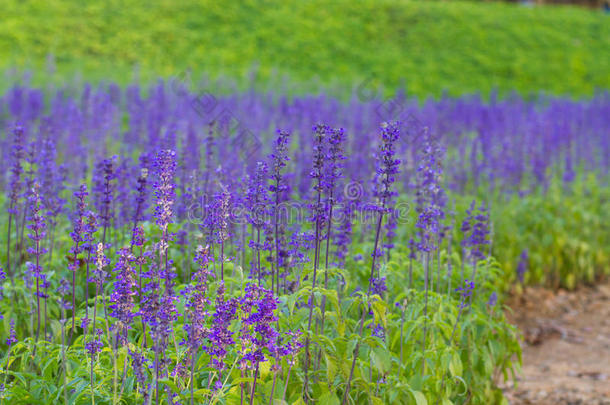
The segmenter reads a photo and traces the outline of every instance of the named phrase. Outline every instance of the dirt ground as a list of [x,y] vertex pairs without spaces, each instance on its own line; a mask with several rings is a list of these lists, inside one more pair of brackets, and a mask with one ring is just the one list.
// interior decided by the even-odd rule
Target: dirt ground
[[511,299],[508,304],[512,310],[507,315],[511,321],[519,326],[522,334],[523,360],[523,368],[516,384],[508,383],[502,388],[511,405],[539,404],[544,405],[610,405],[610,282],[594,287],[584,287],[571,293],[561,290],[554,292],[540,288],[527,288],[521,297]]

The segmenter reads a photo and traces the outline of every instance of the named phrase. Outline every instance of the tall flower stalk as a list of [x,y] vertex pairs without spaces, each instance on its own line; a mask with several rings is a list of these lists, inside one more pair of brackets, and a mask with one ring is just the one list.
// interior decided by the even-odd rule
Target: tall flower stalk
[[445,203],[444,191],[441,186],[441,177],[442,171],[440,155],[441,151],[432,136],[426,130],[421,156],[421,163],[417,169],[418,187],[417,194],[418,208],[418,217],[416,225],[419,231],[419,240],[417,247],[422,255],[424,270],[424,321],[422,345],[422,375],[425,374],[425,356],[428,314],[428,294],[432,277],[430,271],[435,249],[440,249],[440,234],[442,227],[441,221],[444,217],[443,207]]
[[365,319],[371,308],[370,298],[373,289],[376,259],[383,256],[378,250],[381,230],[384,215],[387,211],[386,206],[387,201],[397,193],[391,189],[396,177],[399,172],[398,167],[400,163],[400,159],[395,159],[395,145],[400,135],[399,126],[399,122],[388,122],[381,125],[381,140],[380,149],[377,157],[378,161],[377,169],[377,173],[381,178],[375,193],[380,202],[377,208],[378,216],[375,239],[372,256],[372,262],[367,291],[366,302],[368,306],[367,310],[362,312],[361,318],[359,324],[359,339],[354,349],[352,362],[342,401],[343,405],[347,403],[349,395],[350,386],[359,352],[361,340],[363,333]]
[[205,341],[209,334],[209,329],[206,325],[209,315],[208,308],[210,301],[207,295],[208,289],[208,281],[213,275],[209,268],[209,264],[212,259],[209,254],[209,247],[198,246],[194,260],[198,267],[192,278],[195,283],[195,287],[188,285],[185,294],[187,298],[185,305],[186,312],[189,322],[185,323],[184,327],[187,335],[186,343],[191,361],[190,368],[190,385],[191,405],[194,405],[195,368],[198,350],[204,345]]
[[160,259],[160,267],[164,269],[166,284],[166,294],[168,286],[170,289],[172,285],[168,263],[168,254],[170,236],[168,227],[172,220],[173,213],[172,209],[175,197],[174,188],[175,190],[174,176],[176,169],[176,155],[174,151],[169,150],[165,150],[158,153],[155,163],[157,179],[154,185],[156,200],[155,215],[156,223],[161,231],[160,241],[157,247]]
[[272,155],[270,155],[271,165],[271,183],[268,190],[272,193],[273,204],[272,209],[274,225],[275,259],[275,265],[272,272],[271,281],[272,291],[274,291],[275,282],[274,281],[277,276],[279,284],[280,249],[279,228],[280,204],[282,201],[282,195],[287,189],[287,185],[284,178],[283,169],[287,164],[290,159],[287,154],[289,142],[290,133],[286,131],[278,130],[276,139],[274,143]]
[[246,193],[245,199],[247,210],[246,215],[246,219],[253,229],[253,231],[256,235],[256,239],[250,241],[249,245],[253,251],[252,263],[253,273],[256,275],[259,287],[261,284],[261,252],[264,247],[261,243],[261,232],[267,228],[266,215],[268,212],[269,197],[267,191],[267,187],[268,165],[264,162],[257,162],[257,164],[254,175],[250,178]]
[[[8,199],[9,199],[8,214],[8,226],[6,247],[7,269],[12,285],[14,285],[14,275],[11,263],[11,243],[13,216],[18,213],[19,197],[22,186],[22,181],[21,177],[23,173],[22,161],[24,158],[24,129],[20,126],[16,126],[13,131],[14,137],[11,152],[11,162],[9,186],[8,188],[9,192]],[[16,227],[18,230],[18,223]]]
[[112,182],[116,177],[115,161],[116,157],[105,159],[98,163],[94,187],[94,191],[96,195],[96,206],[100,223],[102,227],[102,243],[106,244],[106,238],[108,227],[110,226],[113,215],[112,210],[112,205],[114,198],[114,192],[115,186],[113,182]]
[[[25,172],[26,176],[24,182],[23,196],[26,201],[23,206],[21,224],[16,223],[16,227],[18,232],[18,240],[16,250],[18,260],[24,245],[24,235],[30,216],[30,198],[34,187],[36,183],[35,176],[35,169],[36,161],[35,146],[35,142],[30,142],[27,147],[24,160],[27,164]],[[40,198],[40,204],[42,204],[42,200]],[[14,265],[19,265],[18,261]]]
[[[114,378],[113,390],[114,404],[117,400],[117,379],[118,375],[117,358],[117,350],[119,345],[124,346],[128,344],[128,332],[135,316],[134,310],[134,297],[137,293],[136,288],[135,276],[132,265],[136,259],[129,248],[122,248],[117,252],[118,258],[115,268],[117,274],[114,289],[110,296],[110,316],[116,319],[111,328],[115,333],[113,346]],[[123,369],[126,370],[127,358],[124,361]],[[126,375],[125,371],[121,380],[124,381]]]
[[94,305],[92,323],[92,333],[89,341],[85,342],[85,348],[90,357],[90,379],[91,397],[92,405],[95,405],[94,376],[94,365],[97,354],[101,351],[102,346],[102,342],[101,338],[103,334],[103,330],[97,327],[97,301],[100,291],[107,277],[107,273],[104,268],[111,262],[106,256],[104,251],[105,249],[103,243],[98,243],[95,255],[95,268],[92,279],[96,286],[96,293],[94,299]]
[[[337,129],[330,129],[328,139],[327,166],[325,174],[325,184],[327,195],[327,219],[326,238],[325,259],[324,282],[324,288],[328,289],[328,281],[330,246],[332,231],[333,211],[336,201],[335,191],[337,182],[342,176],[342,170],[343,166],[342,161],[346,159],[343,153],[343,144],[345,137],[343,128]],[[320,331],[324,334],[326,299],[326,295],[322,295]],[[322,350],[318,351],[317,365],[319,366]]]
[[67,268],[72,272],[72,322],[69,341],[72,341],[75,326],[76,298],[75,290],[76,284],[76,275],[77,271],[80,267],[81,260],[79,256],[85,248],[80,244],[85,241],[86,225],[86,214],[87,204],[85,200],[88,194],[86,185],[82,184],[74,194],[77,202],[76,207],[76,214],[74,220],[74,225],[73,230],[70,235],[74,243],[74,244],[70,251],[72,255]]
[[28,235],[33,244],[27,251],[35,257],[35,264],[30,263],[29,270],[36,278],[36,293],[37,319],[36,336],[35,341],[38,343],[41,325],[40,300],[43,295],[40,290],[40,283],[42,280],[42,268],[40,264],[41,257],[47,250],[42,246],[42,242],[46,234],[46,222],[42,212],[42,204],[39,192],[39,186],[36,182],[31,191],[29,198],[29,209],[30,215],[27,227],[31,231]]
[[132,251],[135,242],[133,237],[138,224],[143,218],[146,207],[147,195],[148,167],[146,167],[147,163],[146,155],[144,155],[140,158],[141,162],[141,170],[137,180],[135,202],[135,207],[133,217],[132,234],[131,247]]
[[156,403],[159,404],[159,382],[161,370],[160,362],[165,363],[165,356],[162,361],[160,357],[167,344],[168,338],[172,330],[172,324],[177,319],[175,303],[177,299],[174,294],[173,288],[174,282],[174,276],[168,256],[170,236],[168,228],[173,216],[173,207],[175,196],[174,190],[175,188],[174,177],[176,169],[176,153],[171,150],[163,150],[157,154],[155,164],[157,179],[154,185],[156,200],[155,215],[156,223],[161,231],[161,236],[156,248],[159,258],[159,267],[162,271],[161,274],[164,279],[164,293],[160,295],[155,294],[157,301],[152,308],[153,312],[148,314],[155,344],[155,395]]
[[272,291],[266,289],[253,284],[248,284],[245,288],[245,295],[239,302],[243,313],[242,320],[242,328],[240,331],[240,339],[245,347],[249,348],[247,352],[242,354],[242,364],[250,363],[250,368],[254,368],[254,379],[250,394],[250,405],[254,404],[254,399],[260,364],[266,361],[268,353],[277,353],[277,341],[279,334],[272,324],[278,320],[275,314],[278,301],[274,296]]
[[83,251],[86,252],[87,256],[85,260],[86,270],[86,276],[84,288],[85,314],[85,318],[81,320],[81,327],[83,331],[83,339],[85,342],[88,331],[88,326],[91,321],[89,318],[89,311],[88,307],[90,282],[94,281],[91,277],[90,267],[92,263],[96,263],[98,245],[95,242],[95,234],[98,229],[97,217],[93,211],[88,211],[85,217],[86,221],[84,227],[84,231],[82,237],[83,245]]
[[[479,261],[484,259],[491,254],[491,240],[489,239],[490,231],[489,215],[487,207],[483,204],[476,208],[474,200],[469,208],[467,221],[469,221],[467,228],[469,232],[467,233],[463,242],[463,246],[469,249],[468,254],[472,262],[472,266],[471,281],[476,282],[477,265]],[[487,254],[483,251],[487,245],[490,247]],[[472,294],[469,299],[472,300]]]
[[308,385],[309,379],[308,372],[311,359],[310,352],[310,335],[313,316],[313,310],[315,306],[315,292],[320,252],[320,236],[326,215],[322,201],[322,195],[325,189],[324,165],[326,156],[324,151],[325,147],[325,138],[329,129],[326,125],[319,124],[314,127],[313,167],[310,176],[315,181],[314,188],[316,195],[316,200],[312,206],[312,210],[315,233],[314,236],[314,257],[312,283],[310,296],[308,301],[309,311],[306,340],[305,341],[305,354],[304,371],[305,377],[303,388],[304,397],[308,402]]
[[229,205],[231,194],[224,189],[218,197],[217,211],[216,213],[218,221],[218,242],[220,246],[220,257],[221,277],[221,281],[224,281],[224,273],[225,251],[225,243],[229,237],[228,231]]

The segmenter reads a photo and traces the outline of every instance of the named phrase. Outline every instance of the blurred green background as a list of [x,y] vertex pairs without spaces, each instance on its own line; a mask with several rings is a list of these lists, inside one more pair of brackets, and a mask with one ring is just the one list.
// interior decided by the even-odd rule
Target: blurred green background
[[[221,1],[203,0],[180,2],[162,0],[86,2],[71,0],[3,0],[0,22],[0,67],[35,70],[35,81],[72,79],[78,72],[88,80],[110,79],[124,83],[137,77],[144,80],[177,74],[187,68],[197,73],[234,78],[243,85],[255,82],[261,84],[277,83],[278,76],[284,75],[308,90],[325,87],[349,88],[371,77],[388,90],[402,85],[413,95],[438,95],[445,91],[453,95],[478,91],[486,93],[495,88],[505,93],[514,89],[524,94],[540,91],[578,96],[592,94],[596,88],[610,88],[610,17],[600,11],[574,7],[528,7],[517,4],[469,2],[421,2],[398,0],[345,0],[323,1],[271,0]],[[49,63],[49,55],[54,55],[54,63]]]

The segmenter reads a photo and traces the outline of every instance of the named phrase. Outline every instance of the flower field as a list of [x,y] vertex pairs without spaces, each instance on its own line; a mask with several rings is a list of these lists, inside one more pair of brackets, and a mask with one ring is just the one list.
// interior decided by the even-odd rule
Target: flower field
[[139,1],[5,0],[0,17],[0,187],[0,405],[196,405],[575,405],[608,405],[610,276],[610,79],[610,14],[594,7],[546,6],[544,2],[373,0]]
[[420,103],[401,95],[384,100],[359,88],[348,102],[325,96],[295,96],[251,91],[222,95],[191,91],[184,81],[177,78],[149,86],[106,84],[44,89],[15,85],[1,97],[4,198],[2,271],[2,402],[7,404],[54,403],[330,403],[501,403],[504,397],[496,385],[520,369],[520,349],[515,328],[506,321],[501,305],[506,293],[531,282],[568,287],[595,280],[609,273],[608,232],[602,217],[608,208],[607,172],[609,164],[610,96],[605,92],[583,101],[547,96],[526,100],[516,96],[485,101],[474,95]]

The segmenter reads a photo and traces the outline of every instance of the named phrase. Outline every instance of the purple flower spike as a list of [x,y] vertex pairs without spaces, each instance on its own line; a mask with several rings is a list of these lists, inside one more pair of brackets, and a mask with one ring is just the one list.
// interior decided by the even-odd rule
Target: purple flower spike
[[95,336],[91,337],[90,341],[85,344],[85,348],[86,350],[92,357],[99,353],[103,347],[103,344],[101,338],[103,334],[103,333],[102,329],[97,328],[95,332]]
[[523,285],[526,271],[527,271],[528,257],[528,253],[527,249],[524,249],[521,253],[517,269],[517,275],[519,280]]
[[459,307],[462,309],[467,307],[468,306],[467,302],[470,298],[471,297],[475,287],[475,285],[474,281],[470,281],[467,279],[464,280],[464,285],[461,287],[456,288],[455,291],[460,293],[460,302]]
[[10,329],[9,336],[6,341],[6,345],[10,347],[12,345],[18,342],[17,338],[16,337],[15,327],[15,323],[13,319],[11,319],[10,324]]
[[128,248],[123,248],[118,251],[118,260],[115,267],[117,274],[113,292],[111,293],[110,300],[112,304],[109,307],[111,316],[118,321],[111,326],[117,333],[120,344],[127,344],[127,333],[135,316],[134,310],[134,297],[136,293],[135,275],[132,266],[135,259]]

